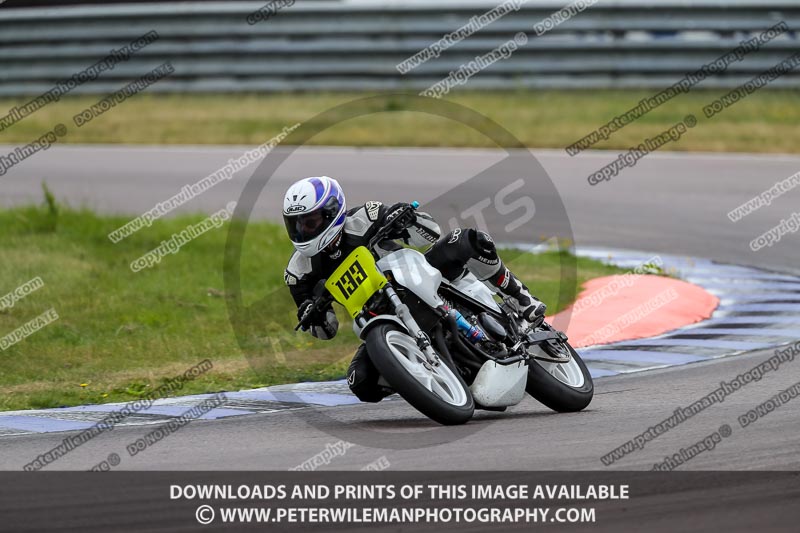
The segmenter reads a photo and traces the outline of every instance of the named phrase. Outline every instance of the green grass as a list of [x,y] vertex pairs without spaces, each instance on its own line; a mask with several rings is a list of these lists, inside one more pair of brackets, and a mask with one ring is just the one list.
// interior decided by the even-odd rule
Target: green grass
[[[227,226],[209,231],[150,269],[135,273],[129,269],[129,263],[192,223],[202,221],[202,215],[163,219],[115,245],[106,235],[129,220],[124,217],[108,217],[60,207],[51,198],[43,206],[0,210],[0,250],[0,296],[39,275],[46,285],[0,313],[0,338],[53,306],[61,318],[0,353],[0,410],[23,409],[131,400],[146,394],[163,382],[207,358],[215,365],[211,371],[186,385],[178,394],[232,390],[282,383],[342,377],[358,342],[344,319],[338,338],[326,343],[304,334],[294,334],[295,309],[281,275],[292,249],[282,227],[264,221],[248,225],[242,252],[242,301],[246,306],[261,301],[260,312],[246,318],[238,330],[244,350],[239,343],[229,320],[222,272]],[[511,266],[552,309],[559,309],[573,301],[575,283],[620,271],[592,260],[578,259],[577,278],[561,275],[561,261],[575,259],[555,251],[537,255],[504,253]]]
[[[181,95],[137,95],[79,129],[73,125],[70,117],[96,102],[100,97],[67,97],[42,109],[0,133],[0,143],[30,142],[59,123],[67,124],[69,132],[60,142],[71,143],[197,144],[261,144],[288,126],[305,121],[330,108],[366,95],[351,93],[313,93],[309,94]],[[711,119],[704,118],[701,108],[728,91],[699,89],[675,98],[595,146],[604,149],[625,149],[665,130],[690,113],[697,117],[699,124],[677,142],[668,144],[664,150],[697,151],[800,152],[800,92],[787,90],[760,90]],[[652,90],[532,91],[488,92],[455,91],[447,99],[478,111],[502,125],[529,147],[562,149],[658,91]],[[453,121],[406,110],[399,99],[388,99],[378,113],[337,124],[312,139],[310,144],[327,145],[383,146],[448,146],[493,147],[493,143],[482,134]],[[0,99],[0,110],[28,102],[28,98]]]

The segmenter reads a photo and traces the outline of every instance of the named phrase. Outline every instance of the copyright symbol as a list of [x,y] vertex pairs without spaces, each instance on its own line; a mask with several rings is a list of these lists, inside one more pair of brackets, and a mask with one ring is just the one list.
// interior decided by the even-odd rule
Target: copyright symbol
[[515,36],[514,38],[515,42],[519,45],[523,45],[527,44],[528,40],[528,35],[524,32],[518,32]]
[[693,128],[697,124],[697,120],[695,116],[691,114],[688,114],[684,119],[684,124],[689,128]]
[[121,461],[119,455],[115,453],[110,453],[107,459],[108,463],[112,466],[117,466],[119,465]]
[[54,129],[54,133],[58,136],[64,136],[67,132],[67,130],[64,124],[57,124]]
[[731,428],[728,424],[723,424],[725,425],[720,426],[719,431],[720,436],[724,438],[726,438],[730,437],[732,433],[732,429]]
[[213,508],[208,505],[203,505],[198,507],[195,514],[197,522],[202,525],[207,525],[213,522],[215,514]]

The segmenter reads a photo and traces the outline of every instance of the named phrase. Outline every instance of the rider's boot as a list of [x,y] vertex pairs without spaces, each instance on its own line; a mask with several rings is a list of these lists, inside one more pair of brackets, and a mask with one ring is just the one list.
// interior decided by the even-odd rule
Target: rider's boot
[[519,312],[522,317],[529,322],[535,325],[537,325],[543,321],[547,306],[530,293],[528,289],[501,261],[499,265],[500,267],[497,273],[483,282],[488,286],[496,290],[505,296],[513,298],[518,304]]

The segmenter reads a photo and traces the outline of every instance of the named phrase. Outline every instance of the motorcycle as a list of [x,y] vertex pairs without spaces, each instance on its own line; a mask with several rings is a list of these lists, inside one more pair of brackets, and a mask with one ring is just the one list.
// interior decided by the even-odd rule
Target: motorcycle
[[[475,408],[502,411],[521,402],[526,392],[550,409],[559,412],[576,412],[588,406],[593,396],[593,381],[584,363],[568,342],[567,336],[544,322],[534,325],[521,318],[516,302],[510,298],[495,299],[496,293],[470,273],[451,283],[416,250],[403,248],[379,258],[374,247],[409,224],[419,203],[413,202],[409,208],[377,231],[366,246],[358,247],[343,259],[333,274],[315,286],[313,304],[315,311],[321,311],[335,301],[344,307],[353,320],[353,332],[366,343],[368,355],[382,377],[380,383],[392,389],[421,413],[443,425],[464,424],[472,418]],[[299,323],[295,330],[308,326],[307,320]]]

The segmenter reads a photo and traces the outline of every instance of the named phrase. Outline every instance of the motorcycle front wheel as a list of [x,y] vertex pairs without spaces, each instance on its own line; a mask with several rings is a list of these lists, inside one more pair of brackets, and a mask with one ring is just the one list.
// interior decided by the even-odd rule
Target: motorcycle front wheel
[[366,341],[368,353],[375,367],[392,388],[411,405],[424,415],[443,425],[456,425],[463,424],[470,420],[474,412],[474,401],[470,390],[457,371],[450,368],[441,357],[438,367],[429,365],[425,356],[413,338],[393,324],[381,324],[369,332]]

